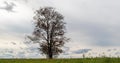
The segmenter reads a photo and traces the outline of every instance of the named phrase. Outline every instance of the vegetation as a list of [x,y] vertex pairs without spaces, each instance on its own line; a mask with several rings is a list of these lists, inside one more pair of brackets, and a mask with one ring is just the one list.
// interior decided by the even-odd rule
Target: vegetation
[[84,59],[80,58],[82,59],[79,58],[77,59],[0,59],[0,63],[120,63],[120,58],[82,58]]
[[53,9],[55,8],[49,7],[44,7],[46,8],[41,8],[35,12],[36,14],[34,17],[34,22],[35,26],[33,34],[33,37],[37,38],[35,39],[37,40],[33,40],[31,41],[36,42],[40,44],[40,46],[39,50],[40,50],[42,54],[45,54],[47,58],[52,59],[53,57],[57,57],[59,54],[63,52],[61,48],[65,43],[65,42],[69,41],[67,40],[69,39],[64,36],[65,32],[65,22],[63,22],[64,17],[59,13],[58,12]]

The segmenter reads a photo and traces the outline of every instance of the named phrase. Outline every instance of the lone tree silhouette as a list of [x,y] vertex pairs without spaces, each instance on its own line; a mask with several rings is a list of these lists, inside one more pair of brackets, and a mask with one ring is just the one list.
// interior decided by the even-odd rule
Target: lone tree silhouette
[[[33,17],[34,21],[34,25],[35,25],[34,31],[32,36],[33,36],[37,39],[31,41],[37,41],[35,42],[39,43],[40,47],[39,50],[43,53],[41,54],[45,54],[47,58],[51,59],[57,56],[64,51],[61,49],[62,45],[63,47],[65,43],[68,42],[69,39],[64,36],[65,32],[66,28],[65,30],[65,24],[67,23],[63,22],[64,18],[61,14],[56,11],[55,10],[54,8],[50,7],[43,7],[45,8],[40,8],[40,9],[35,11],[35,16]],[[29,38],[31,39],[30,36]]]

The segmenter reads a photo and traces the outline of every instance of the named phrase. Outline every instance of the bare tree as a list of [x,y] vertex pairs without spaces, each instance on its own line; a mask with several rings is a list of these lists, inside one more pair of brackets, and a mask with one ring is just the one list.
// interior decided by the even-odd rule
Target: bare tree
[[[68,41],[68,40],[69,39],[64,36],[65,32],[66,28],[65,30],[65,24],[67,23],[63,22],[64,18],[61,14],[56,11],[55,10],[54,8],[50,7],[45,7],[43,8],[38,9],[40,10],[36,10],[35,15],[33,18],[34,19],[34,23],[35,27],[34,29],[33,36],[37,39],[32,39],[32,41],[39,43],[40,47],[39,50],[43,53],[41,54],[45,54],[47,58],[51,59],[55,57],[64,51],[60,48]],[[29,38],[31,39],[30,36]]]

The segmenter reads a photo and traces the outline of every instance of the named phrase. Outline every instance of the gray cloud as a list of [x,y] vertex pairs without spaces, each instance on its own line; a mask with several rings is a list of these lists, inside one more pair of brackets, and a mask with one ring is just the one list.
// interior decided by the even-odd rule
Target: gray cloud
[[120,27],[118,24],[117,28],[115,24],[115,26],[112,26],[108,24],[103,24],[105,23],[101,24],[99,23],[85,22],[79,22],[77,19],[78,22],[75,23],[75,21],[72,25],[72,23],[69,24],[68,22],[69,26],[68,24],[69,28],[68,28],[70,32],[77,32],[75,33],[79,35],[76,37],[73,37],[73,39],[76,38],[80,38],[82,37],[78,34],[82,33],[81,32],[85,34],[93,39],[93,41],[89,41],[91,45],[104,46],[119,46],[120,45],[119,41],[120,41],[118,38],[120,37],[119,33],[120,35],[119,30],[120,32],[119,27]]
[[[22,33],[20,34],[28,33],[32,33],[33,29],[32,25],[28,24],[29,25],[23,25],[21,22],[21,25],[14,24],[10,25],[9,25],[6,27],[10,30],[9,31],[16,33]],[[31,21],[31,23],[32,23],[32,22]]]
[[[1,23],[5,22],[5,24],[1,24],[1,27],[3,27],[3,28],[0,28],[1,32],[0,34],[11,32],[13,32],[8,34],[15,36],[13,35],[15,34],[19,34],[21,35],[25,33],[28,34],[32,32],[33,28],[31,22],[26,22],[24,21],[29,21],[29,17],[31,19],[33,18],[29,16],[28,17],[29,13],[32,17],[33,14],[31,13],[35,11],[31,10],[34,8],[34,10],[38,9],[41,6],[52,6],[56,8],[59,12],[65,16],[65,22],[67,22],[67,31],[68,37],[69,37],[73,40],[71,45],[67,44],[70,46],[68,47],[74,47],[81,46],[89,48],[90,46],[93,47],[95,46],[100,47],[116,46],[120,46],[120,38],[119,40],[120,34],[120,17],[119,19],[120,14],[120,10],[119,6],[120,6],[119,2],[120,2],[119,0],[83,0],[47,0],[16,0],[16,2],[23,8],[21,9],[29,12],[24,12],[19,9],[17,9],[21,11],[18,12],[23,12],[23,13],[19,15],[20,14],[13,16],[14,15],[12,14],[6,14],[6,18],[1,18],[0,24]],[[82,50],[82,51],[77,48],[75,48],[79,50],[74,52],[73,53],[79,54],[88,52],[88,50]],[[16,22],[10,22],[14,19],[15,19]],[[69,51],[69,48],[65,48],[66,51]],[[10,9],[12,10],[16,7],[12,7]],[[1,17],[3,17],[1,11]],[[67,55],[70,53],[64,53]],[[23,37],[19,37],[17,38],[21,38]],[[18,5],[17,7],[19,7]],[[11,17],[15,17],[13,18]],[[20,24],[19,22],[20,20]],[[5,29],[3,29],[4,27]],[[10,19],[11,18],[13,19]],[[21,19],[18,19],[19,18]],[[74,45],[75,44],[77,45]]]
[[26,47],[28,48],[18,49],[9,49],[3,48],[5,49],[0,48],[0,58],[27,58],[40,57],[41,56],[40,53],[37,48],[33,47]]
[[63,55],[69,55],[70,49],[69,47],[64,46],[63,49],[64,53],[63,51]]
[[79,49],[81,50],[74,51],[71,53],[78,54],[83,54],[88,52],[92,50],[93,49]]
[[[67,4],[63,6],[65,7],[59,6],[57,7],[61,9],[64,14],[66,18],[68,29],[68,33],[71,34],[73,32],[79,35],[74,36],[76,35],[73,34],[74,38],[73,36],[72,39],[77,42],[80,42],[80,39],[78,38],[83,38],[80,35],[81,31],[84,34],[86,34],[86,37],[89,36],[91,40],[92,37],[92,41],[86,42],[86,46],[89,42],[90,44],[88,45],[101,46],[118,46],[120,45],[119,41],[120,41],[118,38],[120,37],[119,28],[120,28],[119,23],[120,18],[119,20],[120,13],[119,12],[120,8],[117,6],[120,6],[119,3],[118,5],[119,0],[114,0],[116,1],[108,0],[110,1],[106,0],[106,1],[101,0],[101,1],[98,0],[94,1],[96,0],[76,1],[78,0],[72,1],[72,0],[67,3],[68,2],[63,2]],[[78,3],[82,3],[83,4],[78,4]],[[79,43],[82,44],[82,43],[83,42]],[[59,5],[61,4],[60,2]],[[68,8],[71,7],[73,8]],[[86,40],[88,40],[87,38]],[[62,9],[63,8],[65,9]]]
[[12,12],[16,12],[12,9],[14,9],[14,6],[16,6],[16,4],[12,2],[9,2],[9,3],[6,1],[4,1],[4,4],[7,6],[1,7],[0,8],[0,9],[7,10],[5,11]]
[[115,55],[120,55],[120,52],[116,52]]

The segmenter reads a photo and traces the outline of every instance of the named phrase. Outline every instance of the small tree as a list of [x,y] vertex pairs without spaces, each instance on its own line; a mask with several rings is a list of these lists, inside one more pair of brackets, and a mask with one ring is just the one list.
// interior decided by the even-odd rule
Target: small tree
[[[38,10],[36,10],[34,18],[34,22],[35,26],[33,34],[34,38],[36,38],[35,40],[31,40],[38,43],[39,43],[40,47],[39,50],[43,53],[41,54],[45,54],[47,58],[52,59],[52,58],[57,56],[58,55],[64,51],[60,48],[65,44],[65,42],[69,41],[67,40],[69,39],[64,36],[65,32],[65,22],[63,22],[64,17],[59,13],[57,11],[56,12],[54,8],[50,7],[44,7],[46,8],[41,8]],[[33,38],[28,37],[31,39]]]

